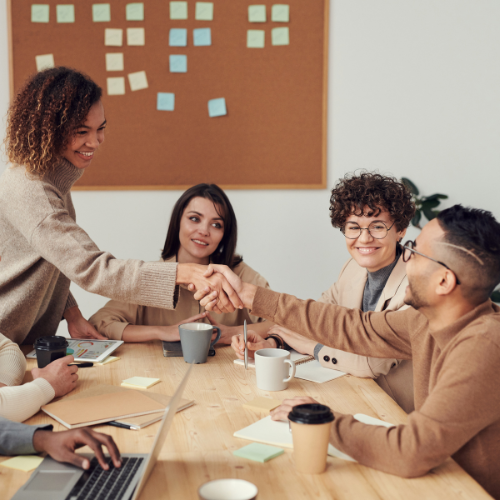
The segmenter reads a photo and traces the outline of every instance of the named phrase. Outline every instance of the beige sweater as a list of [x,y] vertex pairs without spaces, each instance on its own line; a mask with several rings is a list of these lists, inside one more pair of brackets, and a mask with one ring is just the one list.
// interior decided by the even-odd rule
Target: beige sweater
[[55,392],[52,386],[47,380],[40,378],[26,384],[20,386],[24,377],[26,369],[26,360],[18,345],[9,340],[4,336],[0,334],[0,383],[4,384],[9,387],[0,387],[0,416],[16,422],[21,422],[29,418],[39,411],[40,407],[46,404],[54,398]]
[[331,433],[332,444],[364,465],[405,477],[414,477],[424,474],[451,456],[495,498],[500,498],[500,476],[497,471],[500,457],[500,307],[488,300],[444,329],[431,332],[425,317],[413,308],[395,312],[364,312],[310,301],[302,301],[290,296],[259,288],[254,300],[252,312],[293,330],[303,332],[305,336],[340,349],[364,355],[413,359],[415,402],[416,410],[409,415],[408,424],[389,428],[368,426],[357,421],[351,416],[336,412]]
[[119,260],[109,253],[100,250],[86,233],[75,223],[75,211],[71,200],[70,189],[84,172],[63,159],[51,173],[42,178],[30,178],[21,166],[8,168],[0,179],[0,303],[0,332],[17,343],[32,344],[37,337],[54,334],[66,308],[77,305],[69,291],[70,281],[74,282],[86,291],[122,301],[169,309],[174,308],[174,297],[176,274],[176,265],[136,260]]
[[[109,301],[106,305],[95,313],[89,320],[101,334],[111,339],[121,340],[124,330],[128,325],[163,326],[174,325],[190,317],[204,312],[204,308],[194,299],[193,294],[183,287],[180,287],[179,296],[175,310],[169,310],[139,305],[113,300]],[[214,314],[213,318],[218,322],[226,326],[241,326],[245,320],[249,323],[256,323],[263,320],[257,316],[251,315],[247,309],[238,309],[231,313]],[[234,272],[245,282],[266,288],[270,287],[265,278],[243,262],[234,268]],[[175,256],[165,262],[170,263],[175,262]],[[208,323],[206,317],[204,322]]]

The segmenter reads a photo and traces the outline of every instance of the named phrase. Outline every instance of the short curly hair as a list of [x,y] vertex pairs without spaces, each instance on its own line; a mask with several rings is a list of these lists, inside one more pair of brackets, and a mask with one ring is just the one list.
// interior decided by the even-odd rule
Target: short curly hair
[[382,175],[377,173],[364,172],[358,175],[354,174],[347,174],[344,178],[339,180],[332,191],[330,201],[330,216],[333,227],[343,228],[348,217],[353,214],[357,216],[378,216],[382,209],[389,213],[395,224],[398,231],[401,231],[408,227],[415,213],[415,205],[411,193],[404,183],[392,177]]
[[30,77],[18,93],[9,109],[5,142],[8,159],[13,164],[24,165],[28,173],[42,176],[51,170],[59,159],[63,150],[71,139],[77,127],[83,123],[91,107],[101,99],[102,89],[87,76],[75,70],[64,67],[57,67],[42,71]]

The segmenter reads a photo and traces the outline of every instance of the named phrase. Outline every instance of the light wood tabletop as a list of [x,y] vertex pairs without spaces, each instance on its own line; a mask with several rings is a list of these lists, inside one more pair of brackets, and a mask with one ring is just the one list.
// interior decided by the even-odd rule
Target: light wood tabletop
[[[296,379],[291,381],[286,391],[276,392],[261,391],[256,387],[254,370],[233,363],[234,357],[232,349],[228,346],[218,348],[216,356],[209,358],[207,363],[195,366],[183,397],[195,400],[195,405],[177,414],[157,464],[142,494],[140,499],[196,499],[199,486],[205,482],[221,478],[241,478],[254,483],[259,489],[258,499],[346,499],[422,500],[466,499],[477,500],[491,498],[472,478],[451,459],[421,478],[405,479],[329,456],[327,470],[324,474],[310,476],[296,473],[294,469],[293,451],[286,449],[284,454],[266,463],[259,463],[235,456],[231,453],[250,442],[236,437],[232,434],[266,416],[241,406],[259,395],[281,400],[299,395],[308,395],[338,411],[346,413],[363,413],[396,424],[405,423],[407,417],[403,410],[371,380],[347,376],[322,384]],[[120,385],[122,380],[134,376],[157,377],[162,382],[152,387],[149,391],[172,395],[186,370],[187,366],[182,358],[163,358],[160,342],[140,344],[123,344],[115,354],[122,359],[114,363],[79,370],[79,384],[76,391],[82,391],[97,383]],[[112,435],[122,452],[146,453],[150,451],[159,424],[155,423],[139,431],[128,430],[107,426],[96,426],[95,429]],[[28,473],[0,467],[0,497],[8,500],[29,477]],[[41,411],[25,423],[32,424],[53,423],[55,432],[66,429]],[[28,371],[35,366],[35,361],[28,359]],[[89,448],[82,448],[82,452],[88,452]],[[1,462],[8,457],[0,457]]]

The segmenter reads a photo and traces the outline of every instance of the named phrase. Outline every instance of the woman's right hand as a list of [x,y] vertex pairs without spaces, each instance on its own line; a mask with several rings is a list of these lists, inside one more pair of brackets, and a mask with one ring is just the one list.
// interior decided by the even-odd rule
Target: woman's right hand
[[[267,348],[277,348],[275,341],[272,339],[266,340],[252,330],[247,330],[247,340],[248,354],[249,358],[254,358],[254,352],[260,349]],[[239,359],[244,359],[244,353],[245,349],[244,336],[243,334],[233,335],[232,339],[231,346]]]
[[[203,319],[207,316],[207,312],[201,313],[181,321],[175,325],[159,327],[158,339],[164,341],[172,342],[179,341],[180,339],[178,327],[183,324],[188,323],[196,322]],[[214,336],[216,333],[214,331]]]

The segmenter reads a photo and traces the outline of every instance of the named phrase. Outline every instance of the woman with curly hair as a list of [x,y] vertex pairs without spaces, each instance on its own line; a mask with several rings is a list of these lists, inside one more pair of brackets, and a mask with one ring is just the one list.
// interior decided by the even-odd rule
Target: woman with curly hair
[[20,90],[9,110],[6,140],[6,151],[11,165],[0,179],[0,332],[18,344],[32,344],[37,337],[54,335],[62,318],[67,319],[70,336],[78,338],[103,338],[83,317],[69,289],[71,280],[87,291],[115,299],[155,307],[173,309],[176,303],[176,283],[193,284],[195,288],[210,286],[219,292],[221,310],[229,312],[242,305],[240,300],[225,280],[210,283],[203,276],[205,267],[200,265],[120,260],[98,248],[85,231],[76,224],[70,189],[89,165],[103,140],[106,121],[101,98],[101,88],[86,76],[72,69],[57,67],[40,72],[30,78]]
[[[407,307],[403,299],[408,282],[400,243],[415,212],[415,207],[410,192],[403,183],[393,178],[374,173],[365,172],[358,175],[347,175],[337,183],[331,194],[330,216],[333,227],[339,228],[344,235],[347,247],[351,257],[343,267],[336,283],[322,295],[318,301],[368,311],[398,310]],[[413,375],[411,361],[403,360],[374,358],[356,355],[318,344],[299,334],[278,326],[273,326],[267,334],[277,336],[266,340],[259,336],[251,334],[252,350],[277,346],[281,339],[300,352],[312,355],[325,367],[346,372],[356,376],[374,378],[380,386],[408,413],[414,410],[413,393]],[[234,336],[232,345],[239,358],[244,347],[240,337]]]

